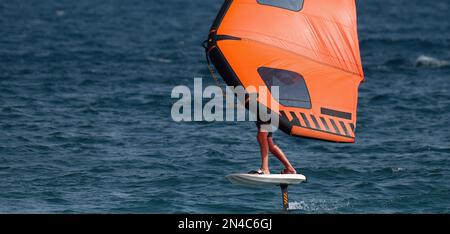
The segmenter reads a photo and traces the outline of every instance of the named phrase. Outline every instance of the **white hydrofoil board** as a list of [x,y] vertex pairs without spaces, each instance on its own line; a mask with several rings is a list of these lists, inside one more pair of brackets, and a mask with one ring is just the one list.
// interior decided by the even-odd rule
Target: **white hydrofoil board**
[[233,184],[244,186],[256,186],[279,185],[294,185],[299,184],[306,181],[306,176],[299,174],[275,174],[265,175],[251,174],[247,174],[241,173],[243,174],[232,174],[225,177]]

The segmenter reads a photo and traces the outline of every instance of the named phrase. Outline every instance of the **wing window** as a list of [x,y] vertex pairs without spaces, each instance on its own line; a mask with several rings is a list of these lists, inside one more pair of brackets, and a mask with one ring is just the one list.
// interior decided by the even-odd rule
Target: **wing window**
[[304,79],[300,74],[291,71],[271,68],[264,67],[260,67],[257,71],[269,89],[273,86],[279,86],[279,103],[287,107],[295,107],[309,109],[311,108],[311,101],[308,89]]
[[271,6],[289,10],[294,11],[299,11],[303,8],[304,2],[304,0],[257,0],[257,1],[259,4]]

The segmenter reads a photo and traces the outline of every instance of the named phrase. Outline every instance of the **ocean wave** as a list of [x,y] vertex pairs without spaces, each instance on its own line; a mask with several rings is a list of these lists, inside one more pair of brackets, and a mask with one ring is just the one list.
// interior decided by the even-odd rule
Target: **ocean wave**
[[429,57],[431,56],[420,55],[416,60],[414,64],[415,67],[419,67],[436,68],[449,67],[450,65],[450,61],[438,59],[439,58]]
[[166,63],[164,64],[172,63],[172,60],[170,59],[155,57],[148,57],[148,61],[158,63]]
[[434,57],[423,55],[419,55],[414,61],[410,58],[402,57],[392,58],[387,60],[380,66],[377,67],[380,68],[385,68],[406,69],[414,69],[425,68],[434,69],[445,68],[450,67],[450,61],[436,58]]

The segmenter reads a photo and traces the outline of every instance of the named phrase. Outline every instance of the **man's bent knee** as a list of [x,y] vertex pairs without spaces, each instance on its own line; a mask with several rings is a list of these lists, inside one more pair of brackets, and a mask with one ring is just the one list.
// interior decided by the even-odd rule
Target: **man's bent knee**
[[268,143],[270,151],[273,151],[277,149],[277,145],[274,143],[272,139],[268,139]]

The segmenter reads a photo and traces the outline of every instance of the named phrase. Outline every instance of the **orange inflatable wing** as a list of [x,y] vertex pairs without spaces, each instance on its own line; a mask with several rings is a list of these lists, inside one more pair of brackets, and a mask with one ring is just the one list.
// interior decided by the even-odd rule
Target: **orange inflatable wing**
[[357,31],[356,0],[226,0],[212,26],[207,46],[208,56],[227,84],[231,86],[241,85],[246,88],[250,86],[279,86],[279,103],[280,129],[288,134],[337,142],[354,142],[357,112],[358,88],[364,77],[361,63]]

